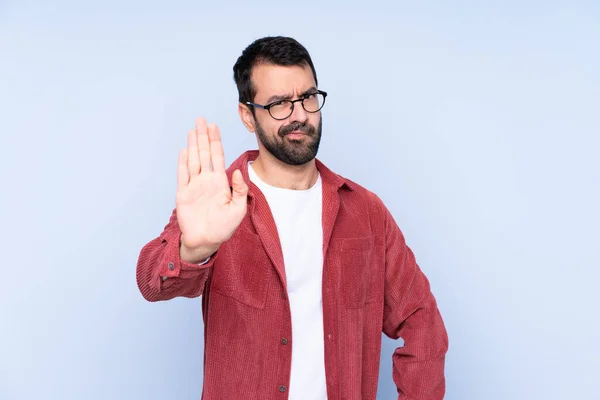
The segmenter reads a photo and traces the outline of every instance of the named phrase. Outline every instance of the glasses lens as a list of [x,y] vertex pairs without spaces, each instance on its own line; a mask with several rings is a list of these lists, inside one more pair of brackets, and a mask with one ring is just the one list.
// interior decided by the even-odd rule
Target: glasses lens
[[322,107],[324,103],[324,96],[320,93],[315,93],[309,95],[305,97],[303,101],[303,105],[306,111],[309,112],[315,112],[319,111]]
[[292,110],[292,103],[289,101],[282,101],[271,105],[269,110],[273,118],[278,119],[285,119],[291,114]]

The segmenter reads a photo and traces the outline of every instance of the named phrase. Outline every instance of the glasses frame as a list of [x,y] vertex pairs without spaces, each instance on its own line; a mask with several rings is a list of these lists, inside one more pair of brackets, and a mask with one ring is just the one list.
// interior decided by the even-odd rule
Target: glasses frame
[[[295,100],[280,100],[264,105],[259,104],[251,102],[246,102],[246,106],[247,105],[267,110],[272,118],[276,120],[284,120],[288,118],[293,113],[295,104],[297,102],[301,102],[303,108],[306,112],[311,113],[317,113],[322,109],[326,102],[327,92],[318,89],[315,93],[311,93],[307,94],[300,98]],[[290,113],[284,118],[277,118],[272,115],[270,109],[274,105],[283,102],[287,102],[291,103]],[[304,100],[309,96],[315,94],[321,94],[323,97],[323,102],[320,106],[316,111],[309,111],[305,108],[304,104]]]

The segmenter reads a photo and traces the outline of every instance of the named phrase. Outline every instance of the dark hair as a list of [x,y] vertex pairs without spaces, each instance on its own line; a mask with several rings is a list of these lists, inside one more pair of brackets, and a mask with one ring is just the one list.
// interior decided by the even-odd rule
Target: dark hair
[[256,94],[256,90],[251,81],[251,74],[254,67],[262,63],[284,66],[310,66],[316,83],[317,83],[317,78],[315,69],[309,53],[304,46],[294,39],[289,37],[276,36],[278,37],[266,37],[256,40],[244,49],[233,67],[234,79],[238,89],[239,98],[239,102],[244,103],[253,101]]

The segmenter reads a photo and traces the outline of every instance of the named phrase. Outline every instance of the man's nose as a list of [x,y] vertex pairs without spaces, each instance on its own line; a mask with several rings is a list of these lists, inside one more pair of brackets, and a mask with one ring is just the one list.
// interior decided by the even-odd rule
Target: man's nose
[[308,114],[304,108],[301,102],[295,102],[294,105],[292,113],[289,118],[290,122],[296,122],[305,123],[308,119]]

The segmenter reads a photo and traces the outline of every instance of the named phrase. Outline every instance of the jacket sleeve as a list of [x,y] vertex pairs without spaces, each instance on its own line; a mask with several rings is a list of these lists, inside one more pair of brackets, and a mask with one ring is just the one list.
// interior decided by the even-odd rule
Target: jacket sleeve
[[201,295],[208,277],[217,257],[217,252],[206,262],[202,264],[190,264],[180,259],[180,244],[181,232],[177,220],[176,212],[174,209],[171,217],[160,236],[152,240],[143,247],[139,255],[136,271],[136,277],[138,288],[145,299],[152,302],[167,300],[177,297],[184,297],[193,298]]
[[393,378],[399,394],[398,400],[442,400],[445,393],[445,378],[444,374],[445,356],[448,349],[448,336],[435,299],[431,291],[428,280],[417,264],[413,252],[406,244],[404,237],[389,211],[385,208],[386,254],[385,292],[384,301],[383,331],[389,338],[396,339],[402,337],[405,345],[397,348],[393,354]]

